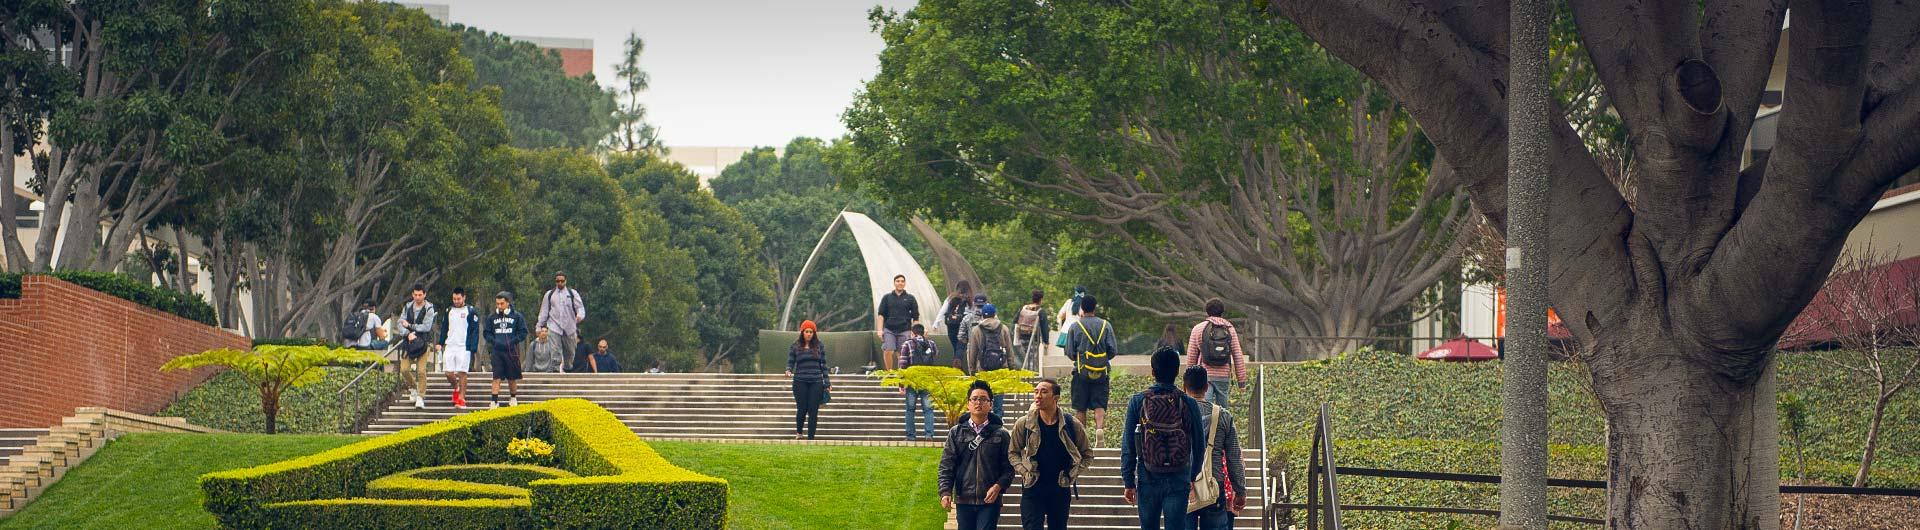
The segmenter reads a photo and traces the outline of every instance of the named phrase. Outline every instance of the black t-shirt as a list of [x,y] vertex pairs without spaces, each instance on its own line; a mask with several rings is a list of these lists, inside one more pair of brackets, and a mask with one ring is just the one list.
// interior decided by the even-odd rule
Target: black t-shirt
[[[1040,478],[1034,487],[1058,487],[1058,478],[1070,465],[1070,456],[1060,437],[1061,424],[1049,425],[1042,420],[1035,418],[1042,442],[1036,456],[1037,464],[1037,473]],[[1068,420],[1064,417],[1060,417],[1060,423]]]
[[904,332],[910,329],[912,322],[919,317],[917,302],[911,293],[905,293],[897,294],[891,291],[882,296],[877,313],[883,318],[883,326],[886,330],[896,332]]

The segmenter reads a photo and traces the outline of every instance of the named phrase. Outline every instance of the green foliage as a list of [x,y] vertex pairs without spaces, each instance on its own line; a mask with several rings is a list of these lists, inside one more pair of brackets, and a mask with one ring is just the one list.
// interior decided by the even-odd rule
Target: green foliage
[[292,527],[365,530],[386,529],[443,530],[501,530],[535,527],[524,500],[485,498],[478,499],[436,500],[356,498],[285,502],[268,505],[280,520],[294,522]]
[[774,298],[769,270],[756,253],[763,243],[762,233],[739,212],[716,199],[713,194],[700,186],[698,176],[682,166],[648,152],[610,156],[607,170],[639,203],[660,214],[671,228],[668,237],[674,247],[689,254],[695,266],[692,278],[676,278],[672,281],[691,283],[698,300],[690,321],[697,338],[699,369],[709,371],[731,362],[736,370],[744,370],[757,347],[758,331],[771,325]]
[[[1777,355],[1777,387],[1782,395],[1792,394],[1805,404],[1804,422],[1800,432],[1808,460],[1852,461],[1855,471],[1866,443],[1868,427],[1877,390],[1871,382],[1863,383],[1848,370],[1835,368],[1830,361],[1808,353],[1784,352]],[[1920,423],[1910,419],[1920,417],[1920,393],[1909,390],[1896,395],[1889,403],[1881,427],[1879,446],[1869,483],[1874,486],[1884,485],[1883,467],[1920,471],[1920,442]],[[1788,432],[1788,410],[1782,409],[1781,419],[1784,445]],[[1791,446],[1783,446],[1783,453],[1791,454]],[[1827,355],[1846,355],[1839,351]],[[1851,479],[1839,483],[1851,484]]]
[[457,500],[462,499],[528,499],[531,493],[524,486],[535,480],[576,477],[572,472],[537,465],[470,464],[431,467],[406,471],[377,479],[367,484],[367,492],[370,497],[388,499]]
[[967,398],[972,384],[975,380],[988,381],[996,395],[1031,393],[1034,385],[1027,380],[1038,375],[1032,371],[1007,369],[986,371],[970,376],[959,369],[945,366],[920,365],[896,370],[877,370],[872,375],[883,378],[879,384],[929,393],[929,398],[934,408],[942,412],[950,424],[956,424],[959,418],[966,413]]
[[[218,326],[214,309],[202,299],[195,295],[155,287],[149,283],[119,273],[66,270],[51,272],[53,277],[164,312],[211,326]],[[13,284],[14,297],[18,297],[19,284],[17,277]],[[6,288],[0,285],[0,292]]]
[[0,299],[16,299],[21,296],[22,280],[22,274],[10,273],[0,271]]
[[613,129],[614,94],[598,85],[591,73],[576,78],[565,75],[558,52],[539,48],[534,44],[477,28],[454,25],[453,30],[460,32],[460,53],[472,61],[475,72],[474,88],[485,86],[498,88],[500,110],[515,147],[526,148],[560,147],[582,149],[594,149]]
[[[1499,475],[1499,444],[1487,441],[1443,440],[1388,440],[1342,438],[1334,442],[1337,464],[1342,466]],[[1340,476],[1339,489],[1342,503],[1361,504],[1498,509],[1498,485],[1348,476]],[[1446,528],[1449,518],[1463,518],[1472,527],[1491,527],[1492,517],[1359,511],[1343,511],[1342,525],[1358,528]],[[1548,473],[1553,478],[1604,480],[1606,476],[1605,453],[1597,447],[1549,446]],[[1549,488],[1548,512],[1557,515],[1604,518],[1605,504],[1604,491],[1563,488]],[[1274,458],[1288,470],[1289,486],[1298,495],[1304,496],[1311,445],[1305,440],[1294,440],[1274,447]],[[1593,527],[1566,523],[1553,523],[1550,528],[1571,530]],[[1296,521],[1305,513],[1295,512]]]
[[613,114],[614,131],[606,140],[607,147],[620,152],[664,152],[665,148],[658,136],[658,129],[646,121],[646,106],[638,101],[639,95],[650,87],[650,76],[640,67],[640,57],[644,50],[644,40],[635,33],[631,33],[626,40],[621,62],[615,65],[615,73],[619,95],[624,97],[624,102],[620,103]]
[[204,367],[221,367],[239,375],[249,386],[257,391],[268,435],[277,432],[277,417],[281,399],[286,391],[318,382],[324,378],[324,367],[344,364],[385,362],[377,353],[368,351],[314,346],[261,346],[248,351],[219,349],[177,357],[162,365],[161,371],[189,370]]
[[[624,190],[593,155],[577,150],[547,149],[515,152],[514,163],[536,183],[524,208],[526,223],[513,229],[526,237],[516,253],[525,258],[502,262],[491,277],[474,282],[493,282],[517,294],[515,307],[537,324],[541,294],[552,287],[553,273],[564,270],[569,276],[569,285],[579,291],[588,307],[588,318],[579,325],[583,341],[609,340],[610,349],[623,367],[642,369],[661,359],[681,360],[673,365],[679,372],[693,368],[694,330],[687,317],[698,302],[694,284],[684,280],[696,273],[691,253],[673,246],[668,221],[648,203]],[[491,304],[491,289],[485,289],[483,304]]]
[[109,442],[83,464],[72,469],[23,510],[0,521],[0,530],[71,529],[205,530],[219,527],[212,515],[202,507],[202,494],[196,479],[202,473],[261,464],[318,452],[363,440],[364,436],[154,433],[128,433]]
[[936,478],[940,449],[929,447],[873,447],[767,444],[727,444],[707,442],[662,442],[651,443],[665,456],[680,466],[729,479],[732,485],[728,501],[728,528],[734,530],[848,529],[939,529],[948,515],[939,505]]
[[[653,451],[612,414],[585,400],[566,399],[468,414],[309,456],[246,469],[209,473],[201,478],[207,506],[227,527],[265,527],[322,520],[341,527],[360,528],[390,520],[443,517],[445,512],[466,512],[464,527],[614,528],[719,528],[724,525],[727,482],[675,467]],[[532,480],[528,485],[532,500],[363,500],[370,481],[402,471],[449,464],[500,462],[507,442],[525,432],[553,437],[560,468],[582,476]]]
[[[359,367],[326,367],[320,380],[310,385],[289,389],[281,397],[276,419],[276,432],[300,434],[346,433],[352,430],[355,419],[386,405],[389,392],[400,382],[400,375],[379,370],[370,371],[344,395],[338,392],[363,371]],[[163,416],[181,417],[194,424],[234,432],[265,433],[265,416],[260,407],[259,389],[238,372],[229,370],[218,374],[183,394],[159,413]]]

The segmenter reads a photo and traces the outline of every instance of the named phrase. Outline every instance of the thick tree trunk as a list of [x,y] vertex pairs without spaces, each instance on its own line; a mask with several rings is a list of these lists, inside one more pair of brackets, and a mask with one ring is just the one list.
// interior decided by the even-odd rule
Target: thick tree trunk
[[266,389],[262,391],[262,406],[265,419],[265,434],[277,434],[276,422],[279,405],[279,392],[272,390]]
[[1885,411],[1891,395],[1881,390],[1874,406],[1867,434],[1860,465],[1852,484],[1853,487],[1866,487],[1877,449],[1878,442]]
[[1712,529],[1777,530],[1779,526],[1779,464],[1773,372],[1770,366],[1758,377],[1733,376],[1689,359],[1711,358],[1720,354],[1679,346],[1679,341],[1656,338],[1628,341],[1604,353],[1615,361],[1593,364],[1594,388],[1608,417],[1607,450],[1610,464],[1607,527],[1618,529]]

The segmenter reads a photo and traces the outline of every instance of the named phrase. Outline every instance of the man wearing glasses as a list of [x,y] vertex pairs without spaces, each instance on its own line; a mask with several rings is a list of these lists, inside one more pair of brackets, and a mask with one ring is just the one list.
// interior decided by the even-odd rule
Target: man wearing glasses
[[992,414],[993,393],[986,381],[975,380],[969,390],[966,419],[953,427],[945,444],[938,469],[938,487],[944,509],[955,510],[959,530],[989,530],[996,527],[1003,504],[1002,494],[1011,486],[1013,471],[1009,458],[1010,435],[998,417]]
[[564,355],[573,355],[577,352],[580,340],[578,326],[586,316],[583,300],[579,293],[567,285],[567,275],[563,272],[557,272],[554,278],[554,287],[543,294],[536,329],[546,329],[552,340],[558,340]]

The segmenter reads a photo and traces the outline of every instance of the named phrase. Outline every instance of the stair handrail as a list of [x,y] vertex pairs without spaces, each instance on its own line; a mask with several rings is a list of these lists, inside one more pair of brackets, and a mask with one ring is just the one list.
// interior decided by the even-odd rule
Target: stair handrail
[[1257,365],[1254,379],[1254,389],[1251,406],[1254,419],[1255,438],[1261,453],[1259,473],[1261,499],[1266,505],[1262,511],[1262,520],[1263,528],[1270,530],[1278,529],[1278,520],[1273,509],[1277,492],[1284,490],[1286,477],[1283,469],[1281,476],[1282,484],[1276,488],[1268,471],[1272,464],[1272,453],[1268,444],[1264,398],[1264,378],[1266,365]]
[[395,354],[398,350],[399,342],[393,341],[381,354],[382,361],[375,363],[370,363],[364,368],[351,380],[336,391],[335,401],[340,403],[340,418],[349,431],[357,430],[358,420],[351,418],[350,407],[345,398],[346,392],[356,386],[369,373],[376,368],[380,368],[397,359]]
[[1315,444],[1320,459],[1312,464],[1322,466],[1321,473],[1325,480],[1324,495],[1324,509],[1326,517],[1326,530],[1340,530],[1340,503],[1337,482],[1338,476],[1335,452],[1330,424],[1330,404],[1323,402],[1318,413]]

